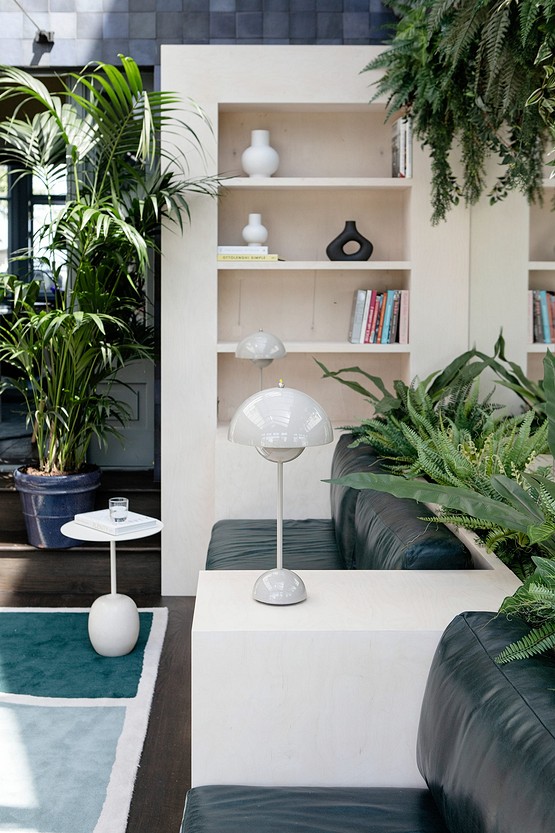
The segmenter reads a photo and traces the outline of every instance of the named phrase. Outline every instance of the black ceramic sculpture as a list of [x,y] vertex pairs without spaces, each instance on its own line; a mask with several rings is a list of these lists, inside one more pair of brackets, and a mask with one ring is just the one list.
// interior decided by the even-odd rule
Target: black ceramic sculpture
[[[342,232],[327,245],[326,252],[328,258],[333,261],[364,261],[370,258],[373,251],[373,244],[357,231],[355,220],[347,220]],[[356,243],[360,246],[356,251],[349,253],[345,253],[345,246],[352,242]]]

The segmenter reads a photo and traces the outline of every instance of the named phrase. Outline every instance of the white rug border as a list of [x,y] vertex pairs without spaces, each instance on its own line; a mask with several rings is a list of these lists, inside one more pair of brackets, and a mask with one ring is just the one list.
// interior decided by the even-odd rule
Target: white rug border
[[144,612],[153,612],[152,626],[144,652],[143,668],[136,697],[131,701],[127,701],[126,712],[123,729],[117,744],[116,755],[107,790],[105,801],[98,821],[94,829],[94,833],[125,833],[136,777],[145,740],[158,670],[168,619],[168,608],[163,608],[144,609]]
[[[132,698],[99,698],[95,701],[90,698],[70,698],[74,705],[96,705],[119,706],[125,708],[124,724],[117,744],[115,757],[104,803],[93,833],[125,833],[133,794],[134,786],[147,731],[153,697],[169,614],[168,607],[139,608],[139,612],[153,613],[151,629],[144,650],[143,667],[136,695]],[[41,612],[74,612],[89,613],[90,607],[8,607],[0,607],[0,612],[18,613]],[[32,697],[35,706],[39,700],[46,706],[50,700],[58,705],[69,705],[69,698],[42,698]],[[15,698],[22,703],[22,694]]]

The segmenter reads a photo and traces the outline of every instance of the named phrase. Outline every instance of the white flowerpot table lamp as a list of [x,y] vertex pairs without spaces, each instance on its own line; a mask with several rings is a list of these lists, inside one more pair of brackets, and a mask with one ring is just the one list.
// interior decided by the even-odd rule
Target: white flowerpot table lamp
[[276,387],[262,390],[245,400],[235,413],[229,426],[228,437],[230,441],[255,447],[264,458],[277,464],[277,514],[276,537],[276,568],[266,572],[257,579],[253,591],[253,598],[260,602],[277,605],[295,604],[306,599],[306,588],[301,578],[294,572],[283,567],[283,464],[297,458],[306,447],[327,444],[333,440],[333,429],[330,421],[322,407],[308,395],[295,389],[286,387],[281,383]]
[[242,339],[237,346],[235,354],[237,358],[250,360],[260,370],[260,387],[262,390],[263,384],[263,369],[272,363],[273,360],[281,358],[286,355],[286,349],[282,341],[276,336],[261,329],[259,331],[251,334]]

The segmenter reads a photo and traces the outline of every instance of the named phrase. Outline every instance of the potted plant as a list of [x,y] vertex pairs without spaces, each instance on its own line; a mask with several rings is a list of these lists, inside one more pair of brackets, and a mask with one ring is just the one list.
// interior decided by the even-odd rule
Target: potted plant
[[[192,146],[201,151],[195,132],[177,116],[178,100],[171,93],[146,91],[138,67],[132,59],[121,56],[122,68],[98,62],[59,80],[59,92],[54,94],[38,79],[14,67],[0,66],[0,100],[14,101],[13,115],[0,123],[0,161],[16,164],[17,175],[39,177],[50,199],[49,220],[37,231],[31,250],[19,253],[13,264],[26,265],[31,276],[1,275],[0,296],[13,310],[0,323],[0,359],[4,368],[0,389],[16,388],[23,397],[36,446],[37,467],[15,471],[15,483],[22,497],[30,544],[42,547],[66,547],[77,543],[60,534],[60,526],[77,512],[92,509],[100,472],[87,465],[87,453],[93,436],[102,442],[126,423],[129,413],[119,394],[118,372],[132,361],[154,357],[154,338],[145,286],[153,254],[158,248],[159,225],[165,218],[180,224],[188,213],[187,192],[216,193],[217,180],[188,180],[185,159],[181,168],[159,156],[157,134],[168,127],[187,130]],[[67,180],[67,202],[58,207],[50,197],[61,179]],[[47,490],[37,501],[48,517],[45,523],[35,517],[27,498]],[[77,504],[69,503],[67,488],[77,482]],[[31,275],[38,269],[49,281]]]

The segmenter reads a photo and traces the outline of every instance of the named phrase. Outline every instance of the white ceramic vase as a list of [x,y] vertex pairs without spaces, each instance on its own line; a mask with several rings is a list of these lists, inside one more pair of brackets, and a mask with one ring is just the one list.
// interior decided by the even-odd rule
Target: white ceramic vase
[[249,245],[256,246],[264,244],[267,240],[268,236],[268,231],[261,221],[261,214],[253,213],[248,215],[248,224],[242,229],[242,235],[245,242]]
[[242,166],[244,171],[251,177],[269,177],[277,171],[279,164],[279,156],[276,150],[270,146],[270,135],[268,130],[257,129],[251,132],[251,145],[242,153]]

